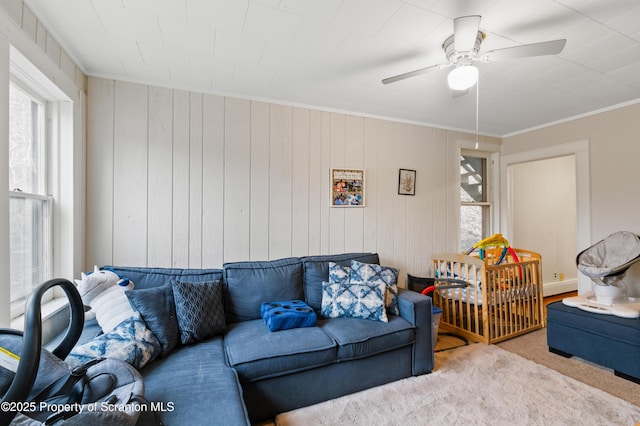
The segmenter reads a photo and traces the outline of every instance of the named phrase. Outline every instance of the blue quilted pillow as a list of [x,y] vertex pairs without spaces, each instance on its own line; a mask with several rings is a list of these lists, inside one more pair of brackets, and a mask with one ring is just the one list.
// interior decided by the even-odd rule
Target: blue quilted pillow
[[135,369],[140,369],[160,355],[161,351],[160,343],[155,336],[148,328],[137,311],[132,316],[122,322],[111,331],[101,335],[86,343],[74,348],[65,360],[71,367],[80,366],[93,359],[102,358],[116,359],[130,363]]
[[350,279],[351,268],[348,266],[343,266],[337,263],[329,262],[329,283],[337,283],[348,284]]
[[172,281],[176,312],[179,326],[181,341],[184,344],[196,343],[212,336],[222,333],[226,330],[226,321],[224,307],[224,284],[220,281],[192,283],[176,281]]
[[317,317],[313,309],[301,300],[293,300],[289,301],[264,302],[260,308],[261,315],[270,331],[277,331],[295,328],[312,327],[316,325]]
[[389,313],[395,315],[399,315],[398,300],[398,288],[397,284],[398,274],[398,269],[374,264],[369,264],[351,260],[350,283],[365,284],[382,283],[386,286],[385,305]]
[[347,284],[341,283],[334,283],[322,282],[323,291],[321,313],[325,318],[353,318],[373,320],[388,322],[385,306],[385,298],[386,286],[383,282],[377,283],[351,283]]

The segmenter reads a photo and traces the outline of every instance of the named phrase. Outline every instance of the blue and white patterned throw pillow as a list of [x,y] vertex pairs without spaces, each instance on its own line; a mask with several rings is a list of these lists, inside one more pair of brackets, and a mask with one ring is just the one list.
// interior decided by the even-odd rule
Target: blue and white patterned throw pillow
[[224,308],[224,283],[217,281],[192,283],[186,282],[172,281],[176,312],[182,344],[195,343],[226,331],[226,320]]
[[398,306],[398,288],[397,284],[398,274],[398,269],[374,264],[368,264],[352,260],[351,264],[350,283],[363,284],[380,283],[384,283],[386,287],[385,304],[389,314],[396,315],[400,314]]
[[353,318],[364,319],[388,322],[384,303],[385,299],[386,285],[383,283],[370,283],[356,284],[352,283],[348,284],[322,282],[323,291],[321,313],[325,318]]
[[329,262],[329,283],[335,283],[348,284],[350,279],[351,268],[349,266],[345,266],[338,264],[334,262]]
[[102,358],[116,359],[130,363],[135,369],[140,369],[160,355],[161,351],[160,343],[155,336],[148,328],[137,311],[132,316],[122,322],[111,331],[101,335],[86,343],[74,348],[65,360],[72,367],[80,366],[93,359]]

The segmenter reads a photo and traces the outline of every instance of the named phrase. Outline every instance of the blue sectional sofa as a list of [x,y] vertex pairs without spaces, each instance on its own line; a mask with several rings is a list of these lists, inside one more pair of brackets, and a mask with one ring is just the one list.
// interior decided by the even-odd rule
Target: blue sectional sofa
[[[135,283],[135,291],[168,285],[172,280],[195,282],[223,281],[225,288],[226,331],[222,334],[189,345],[181,345],[142,368],[146,397],[151,401],[165,404],[160,416],[166,425],[203,424],[246,425],[271,419],[278,413],[306,406],[407,377],[428,373],[434,368],[432,310],[431,299],[418,293],[401,289],[398,296],[399,315],[389,315],[388,322],[347,318],[326,319],[319,315],[316,326],[271,332],[260,315],[260,305],[264,302],[301,299],[319,313],[322,300],[322,282],[328,279],[329,261],[348,266],[352,259],[371,264],[379,264],[378,254],[368,253],[351,253],[338,255],[313,256],[261,262],[236,262],[224,264],[222,269],[176,269],[105,266]],[[94,321],[85,323],[85,336],[100,327]]]

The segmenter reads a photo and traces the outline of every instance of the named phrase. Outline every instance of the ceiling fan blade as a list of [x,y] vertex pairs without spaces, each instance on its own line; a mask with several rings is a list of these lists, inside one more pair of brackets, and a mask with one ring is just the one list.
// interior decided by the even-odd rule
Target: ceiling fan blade
[[500,61],[505,60],[548,55],[552,55],[560,53],[563,49],[566,43],[566,39],[559,39],[550,41],[523,45],[493,50],[482,55],[481,60],[484,61]]
[[450,64],[442,64],[440,65],[435,65],[419,69],[405,73],[383,79],[382,82],[384,84],[388,84],[392,83],[409,78],[423,74],[436,69],[441,69],[450,66]]
[[470,16],[459,17],[454,19],[454,49],[459,52],[469,51],[473,49],[475,45],[481,19],[481,16],[477,15],[472,15]]

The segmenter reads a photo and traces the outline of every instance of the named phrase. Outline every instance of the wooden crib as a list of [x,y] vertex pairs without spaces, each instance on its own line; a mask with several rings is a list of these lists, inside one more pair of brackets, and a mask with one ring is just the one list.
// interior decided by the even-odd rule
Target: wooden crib
[[475,256],[452,253],[433,256],[434,270],[436,278],[455,278],[467,281],[470,285],[465,288],[444,289],[433,291],[433,304],[443,310],[440,320],[440,328],[466,337],[471,340],[489,344],[505,340],[530,331],[544,327],[541,264],[540,254],[525,250],[514,249],[520,261],[516,263],[511,255],[507,256],[503,262],[497,265],[495,263],[499,256],[495,253],[487,252],[484,261]]

